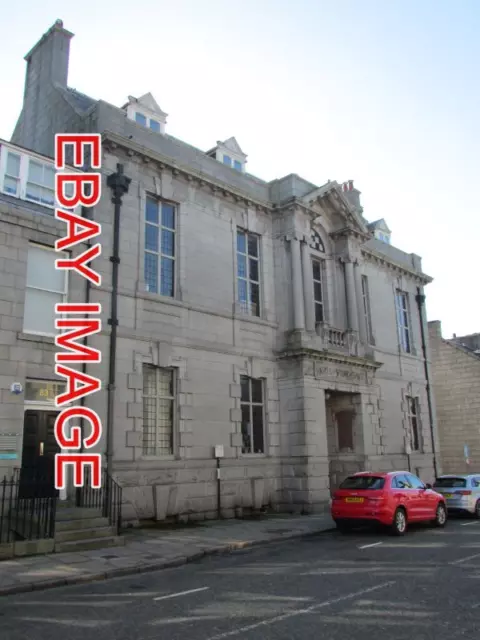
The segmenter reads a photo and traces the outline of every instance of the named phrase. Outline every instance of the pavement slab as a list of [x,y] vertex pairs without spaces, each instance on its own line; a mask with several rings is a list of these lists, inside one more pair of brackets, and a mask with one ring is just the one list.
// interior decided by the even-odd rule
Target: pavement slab
[[237,520],[221,521],[212,521],[199,525],[172,531],[154,527],[128,530],[125,534],[125,546],[101,549],[17,558],[0,562],[0,596],[28,591],[96,581],[108,578],[152,571],[177,566],[198,560],[206,556],[220,554],[291,538],[300,538],[331,530],[335,526],[329,515],[313,516],[285,516],[281,515],[246,521]]

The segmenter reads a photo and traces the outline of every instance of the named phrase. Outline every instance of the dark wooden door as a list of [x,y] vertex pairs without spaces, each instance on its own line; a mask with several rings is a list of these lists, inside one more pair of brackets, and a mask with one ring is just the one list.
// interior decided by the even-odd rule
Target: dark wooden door
[[24,428],[22,462],[20,474],[20,498],[35,497],[46,497],[59,495],[55,489],[54,466],[55,454],[61,452],[56,440],[54,430],[55,421],[58,415],[57,411],[26,410],[24,420]]

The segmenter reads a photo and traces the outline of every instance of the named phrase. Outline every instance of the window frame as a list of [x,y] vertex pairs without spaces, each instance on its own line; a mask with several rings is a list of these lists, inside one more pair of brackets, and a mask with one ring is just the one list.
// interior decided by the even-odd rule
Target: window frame
[[[173,300],[177,299],[178,281],[178,228],[179,208],[177,204],[171,201],[151,195],[147,193],[145,198],[143,228],[143,279],[146,292],[159,296],[163,299]],[[173,261],[173,278],[172,295],[163,294],[161,290],[162,266],[162,257]],[[147,254],[153,255],[157,257],[157,291],[151,291],[146,276],[146,272],[145,263]],[[158,239],[158,250],[147,249],[146,244],[146,233],[148,225],[157,229]],[[173,255],[164,254],[162,250],[162,231],[164,230],[173,233]],[[174,228],[167,227],[162,224],[162,207],[164,204],[173,208]],[[154,201],[157,207],[158,213],[158,224],[147,220],[147,208],[149,200]]]
[[374,340],[372,318],[370,296],[368,275],[362,274],[361,277],[362,297],[363,305],[363,309],[366,327],[367,337],[368,343],[373,346]]
[[[133,121],[137,124],[143,128],[151,131],[155,133],[163,133],[162,126],[163,123],[159,120],[148,115],[144,112],[140,110],[135,109],[133,112]],[[158,131],[150,125],[153,120],[158,126]],[[137,120],[137,115],[145,119],[145,124]]]
[[399,346],[403,353],[409,354],[413,354],[413,340],[411,320],[409,296],[408,292],[400,289],[395,289],[395,304],[397,331]]
[[[262,276],[262,244],[260,235],[249,231],[237,225],[235,237],[235,269],[236,295],[241,314],[254,318],[263,318],[263,299]],[[251,284],[258,285],[258,305],[257,313],[252,313],[252,306],[254,303],[250,300]],[[258,269],[258,280],[252,280],[250,276],[250,260],[256,260]],[[257,256],[254,256],[249,253],[249,236],[256,238],[257,244]],[[245,277],[239,275],[239,256],[243,256],[246,261],[246,273]],[[240,289],[239,280],[246,282],[247,300],[240,300]],[[242,233],[245,237],[245,243],[246,253],[239,250],[238,243],[238,238]]]
[[[178,417],[178,372],[176,367],[161,367],[148,362],[142,362],[142,389],[141,393],[142,401],[142,442],[141,447],[142,455],[142,459],[161,459],[168,460],[175,459],[178,451],[178,435],[177,431]],[[155,414],[155,443],[157,442],[157,438],[159,407],[159,401],[164,400],[170,400],[172,403],[171,445],[171,453],[158,453],[156,445],[155,448],[156,453],[146,453],[145,442],[145,427],[146,423],[145,418],[145,399],[154,397],[156,401]],[[173,396],[162,396],[158,395],[158,375],[160,371],[166,371],[170,372],[172,379]],[[155,375],[155,382],[156,396],[146,396],[144,392],[144,382],[145,370],[149,368],[152,369]]]
[[[79,174],[83,172],[67,166],[64,171],[56,171],[54,161],[37,155],[32,152],[29,152],[1,142],[0,145],[0,193],[4,194],[8,196],[29,202],[45,208],[53,213],[56,208],[59,208],[55,190],[55,183],[53,190],[54,199],[52,204],[40,202],[36,199],[27,196],[27,186],[29,183],[44,189],[51,189],[44,185],[29,180],[29,175],[30,163],[33,162],[40,164],[44,167],[51,167],[55,173],[72,173]],[[9,153],[20,157],[19,173],[18,177],[9,176],[6,172]],[[15,194],[5,190],[5,177],[9,177],[17,180],[17,193]],[[80,215],[81,204],[73,209],[63,209]]]
[[[243,406],[249,406],[249,423],[250,427],[249,431],[250,441],[250,451],[244,451],[243,438],[243,428],[241,432],[242,439],[241,452],[242,457],[254,456],[257,457],[266,455],[267,448],[266,433],[266,386],[264,378],[256,378],[246,375],[240,375],[240,387],[243,380],[248,380],[249,388],[249,401],[243,401],[240,396],[240,409],[242,413],[242,418],[241,423],[243,427],[243,414],[242,410]],[[260,406],[262,409],[261,413],[262,417],[262,433],[263,451],[259,452],[254,452],[254,435],[253,412],[253,407],[256,407]],[[252,388],[252,381],[260,382],[261,386],[262,399],[261,403],[253,401]]]
[[[326,263],[324,259],[311,255],[312,285],[313,289],[312,294],[314,309],[315,326],[324,324],[327,322],[325,290]],[[315,291],[315,285],[316,283],[320,284],[320,288],[322,300],[316,300]],[[315,269],[314,264],[319,264],[320,274],[320,280],[316,280],[314,272]],[[317,307],[320,306],[322,311],[322,320],[317,320]]]
[[[64,270],[64,290],[63,292],[36,286],[29,285],[27,279],[25,281],[24,307],[22,327],[22,333],[29,335],[33,335],[52,338],[59,334],[57,332],[52,333],[28,330],[25,326],[25,310],[27,294],[29,290],[43,291],[48,293],[62,296],[61,304],[67,302],[69,283],[69,277],[68,270]],[[58,251],[53,247],[33,242],[30,242],[28,246],[43,250],[52,252],[56,259],[65,258],[69,258],[69,253]],[[55,314],[55,307],[53,307],[54,318],[62,318],[66,317],[65,314]],[[28,273],[28,261],[30,252],[28,250],[27,257],[27,275]]]
[[[422,443],[420,421],[419,398],[415,396],[406,395],[407,411],[407,415],[409,430],[409,441],[412,452],[417,453],[422,452]],[[416,440],[418,447],[413,446]],[[413,421],[415,421],[415,428],[413,425]]]

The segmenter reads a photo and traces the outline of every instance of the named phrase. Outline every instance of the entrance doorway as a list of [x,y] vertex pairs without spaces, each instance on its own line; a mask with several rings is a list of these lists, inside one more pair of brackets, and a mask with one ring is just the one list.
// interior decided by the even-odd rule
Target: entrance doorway
[[56,441],[54,430],[55,421],[59,412],[52,410],[29,409],[25,411],[22,460],[20,475],[19,498],[40,497],[51,497],[58,496],[58,492],[55,488],[54,467],[55,454],[59,453],[60,449]]

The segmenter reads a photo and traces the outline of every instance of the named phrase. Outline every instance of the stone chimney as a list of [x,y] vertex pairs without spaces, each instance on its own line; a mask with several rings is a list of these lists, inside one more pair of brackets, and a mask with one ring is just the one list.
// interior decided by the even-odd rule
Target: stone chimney
[[360,198],[361,192],[354,187],[354,180],[349,180],[345,182],[341,186],[343,194],[358,213],[362,214],[363,210],[360,202]]
[[432,340],[438,339],[437,340],[442,339],[442,332],[441,321],[435,320],[437,321],[429,321],[428,324],[428,331],[429,339]]
[[22,113],[11,141],[41,153],[48,153],[45,149],[41,148],[42,132],[47,128],[52,106],[52,96],[55,90],[53,86],[67,87],[70,44],[73,34],[63,28],[62,20],[56,20],[52,27],[45,33],[25,57],[27,64],[24,92],[24,100]]

